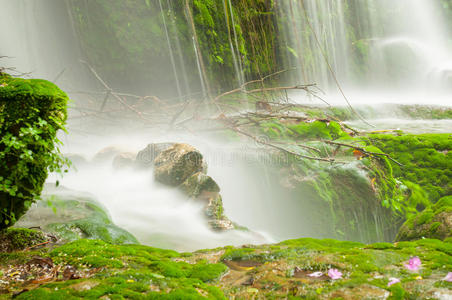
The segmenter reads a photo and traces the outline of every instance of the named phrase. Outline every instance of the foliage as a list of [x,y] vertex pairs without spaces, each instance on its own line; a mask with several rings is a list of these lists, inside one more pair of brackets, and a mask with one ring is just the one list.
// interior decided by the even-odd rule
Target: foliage
[[0,207],[0,228],[5,228],[14,224],[17,219],[25,212],[40,194],[48,172],[61,172],[62,168],[66,162],[60,155],[58,147],[60,143],[56,134],[59,129],[63,129],[66,118],[66,104],[68,99],[65,93],[52,83],[42,80],[27,80],[0,74]]

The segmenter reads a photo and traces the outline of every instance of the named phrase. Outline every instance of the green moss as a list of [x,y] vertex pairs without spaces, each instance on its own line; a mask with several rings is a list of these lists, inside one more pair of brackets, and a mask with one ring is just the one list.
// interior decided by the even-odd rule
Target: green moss
[[452,149],[452,137],[448,134],[434,134],[406,135],[396,136],[379,134],[381,135],[371,135],[363,140],[377,147],[404,165],[402,166],[391,163],[394,177],[409,181],[418,185],[424,190],[430,202],[434,203],[441,197],[452,193],[452,182],[448,179],[452,176],[450,164],[452,160],[450,149]]
[[451,229],[447,227],[447,222],[444,222],[444,218],[448,218],[452,213],[452,206],[451,204],[452,196],[447,196],[442,198],[434,205],[430,208],[428,208],[417,214],[410,216],[400,229],[396,240],[412,240],[427,237],[431,238],[446,239],[452,234]]
[[9,252],[21,250],[42,243],[46,241],[47,239],[44,234],[40,231],[22,228],[8,228],[0,232],[0,250],[3,252]]
[[28,80],[2,75],[0,79],[0,201],[0,229],[13,225],[19,217],[25,213],[31,204],[40,194],[49,171],[60,171],[65,161],[59,154],[58,146],[59,142],[56,135],[59,129],[63,129],[66,118],[66,106],[68,99],[67,95],[56,86],[48,81],[34,79]]

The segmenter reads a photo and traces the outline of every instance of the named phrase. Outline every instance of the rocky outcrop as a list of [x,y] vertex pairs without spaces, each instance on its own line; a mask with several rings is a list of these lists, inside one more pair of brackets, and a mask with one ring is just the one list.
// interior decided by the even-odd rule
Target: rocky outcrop
[[440,199],[432,208],[428,208],[416,215],[408,219],[401,227],[396,238],[397,241],[404,241],[415,240],[425,238],[433,238],[443,240],[452,237],[452,196],[448,196]]
[[151,144],[137,154],[136,164],[140,167],[154,167],[154,175],[157,182],[173,187],[177,187],[189,197],[197,201],[201,201],[205,204],[204,213],[207,218],[210,228],[217,231],[233,229],[234,225],[224,214],[222,198],[220,194],[220,188],[213,178],[206,174],[207,166],[204,161],[201,153],[195,148],[187,144],[159,143],[157,144]]

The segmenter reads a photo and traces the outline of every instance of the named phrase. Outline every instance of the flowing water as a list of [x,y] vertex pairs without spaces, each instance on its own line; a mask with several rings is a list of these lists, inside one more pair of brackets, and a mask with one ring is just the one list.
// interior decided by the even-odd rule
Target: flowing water
[[[344,105],[344,99],[337,91],[336,79],[344,89],[352,104],[357,106],[378,104],[380,113],[371,122],[380,129],[403,129],[414,132],[450,132],[452,120],[424,121],[401,119],[382,103],[451,105],[452,53],[436,1],[388,0],[348,1],[290,1],[280,0],[276,2],[280,46],[283,50],[286,67],[298,67],[292,80],[295,84],[314,82],[326,93],[320,95],[333,105]],[[168,141],[188,142],[200,149],[209,162],[209,174],[221,185],[226,215],[241,225],[249,227],[251,232],[234,231],[226,233],[211,233],[202,217],[200,204],[189,201],[177,191],[161,186],[153,180],[151,171],[113,170],[111,161],[98,164],[90,163],[79,166],[78,171],[73,170],[60,181],[70,189],[91,193],[106,206],[117,224],[133,233],[143,243],[182,250],[213,247],[228,244],[259,243],[303,236],[324,237],[308,223],[309,208],[305,206],[303,199],[293,199],[274,187],[269,171],[271,167],[254,156],[255,149],[246,145],[215,142],[209,137],[188,134],[180,136],[156,132],[122,123],[110,128],[99,120],[103,130],[95,130],[81,119],[70,123],[69,134],[63,137],[65,153],[77,153],[89,158],[106,146],[117,145],[135,153],[151,142]],[[0,55],[10,56],[1,60],[2,65],[13,66],[20,72],[33,72],[28,76],[56,81],[64,90],[72,91],[77,88],[90,89],[94,80],[78,62],[81,56],[77,39],[64,0],[0,0]],[[208,97],[208,84],[202,74],[199,52],[193,37],[194,57],[183,57],[171,8],[171,1],[166,1],[171,20],[164,18],[166,37],[171,58],[168,70],[173,70],[179,95],[191,93],[186,74],[198,72],[204,96]],[[224,1],[230,9],[225,18],[232,28],[229,43],[234,59],[233,63],[239,85],[245,81],[231,1]],[[302,93],[291,93],[291,100],[301,103],[311,101]],[[184,60],[196,60],[197,70],[185,70]],[[367,129],[361,122],[350,124]],[[70,94],[71,98],[78,99],[77,95]]]
[[[440,9],[440,1],[411,1],[407,0],[395,1],[386,0],[354,1],[323,1],[307,0],[305,1],[280,1],[278,9],[283,50],[286,54],[286,65],[297,67],[298,71],[292,79],[296,83],[315,82],[321,90],[326,91],[325,99],[336,105],[345,99],[338,93],[338,85],[344,88],[352,103],[400,103],[407,102],[414,103],[451,105],[452,81],[452,51]],[[299,95],[294,97],[299,102],[304,98]]]

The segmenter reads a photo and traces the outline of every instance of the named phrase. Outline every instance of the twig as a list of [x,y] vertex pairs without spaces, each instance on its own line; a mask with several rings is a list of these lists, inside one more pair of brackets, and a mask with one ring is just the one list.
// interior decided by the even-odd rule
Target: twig
[[50,243],[50,241],[45,241],[47,242],[40,243],[29,247],[23,250],[23,252],[25,252],[31,249],[35,248],[39,246],[45,245]]
[[378,156],[383,156],[389,159],[395,163],[400,166],[405,166],[399,162],[391,157],[391,156],[385,153],[380,153],[368,151],[361,147],[349,144],[342,143],[331,141],[325,140],[324,142],[328,144],[330,144],[347,147],[355,149],[360,151],[366,154]]
[[298,157],[313,160],[327,162],[331,163],[338,162],[333,158],[323,158],[304,155],[291,151],[279,146],[269,143],[243,131],[237,128],[229,128],[236,132],[246,136],[252,139],[256,142],[276,149]]

